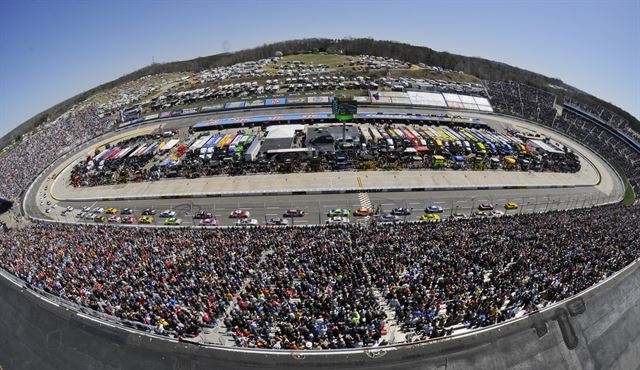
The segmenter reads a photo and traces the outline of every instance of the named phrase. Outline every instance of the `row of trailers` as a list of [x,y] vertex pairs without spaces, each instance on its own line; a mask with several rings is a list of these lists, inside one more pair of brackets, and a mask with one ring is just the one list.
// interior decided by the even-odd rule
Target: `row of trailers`
[[240,156],[246,153],[256,155],[259,150],[259,140],[256,140],[257,135],[251,131],[243,133],[231,133],[225,134],[221,133],[214,135],[204,135],[197,139],[188,149],[193,152],[199,152],[199,157],[203,159],[212,159],[213,155],[220,156],[220,154],[227,157]]
[[87,165],[89,170],[96,166],[100,169],[104,164],[105,161],[122,159],[126,158],[141,157],[149,155],[154,155],[162,151],[168,151],[175,147],[179,143],[179,139],[173,139],[166,142],[164,141],[160,141],[135,145],[124,147],[117,147],[108,148],[97,154],[92,158],[88,158]]
[[502,134],[474,128],[453,128],[445,126],[417,126],[401,125],[381,127],[371,125],[367,128],[362,130],[362,135],[365,143],[370,143],[386,145],[388,150],[394,150],[400,144],[406,148],[411,148],[420,153],[447,151],[459,153],[463,152],[467,155],[474,153],[478,155],[514,155],[528,153],[527,147],[521,139],[507,133]]

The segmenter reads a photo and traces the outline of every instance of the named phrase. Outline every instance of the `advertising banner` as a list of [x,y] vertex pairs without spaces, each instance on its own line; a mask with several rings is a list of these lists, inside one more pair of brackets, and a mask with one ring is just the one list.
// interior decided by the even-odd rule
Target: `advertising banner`
[[266,98],[264,102],[265,106],[278,105],[282,105],[286,104],[287,99],[283,97],[281,98],[277,98],[267,99]]
[[228,102],[224,104],[224,108],[226,109],[241,108],[245,106],[246,102],[244,101],[238,101],[236,102]]

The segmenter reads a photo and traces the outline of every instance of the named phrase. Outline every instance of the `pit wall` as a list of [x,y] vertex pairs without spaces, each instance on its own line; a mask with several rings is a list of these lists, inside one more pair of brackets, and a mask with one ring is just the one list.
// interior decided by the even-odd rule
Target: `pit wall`
[[427,342],[374,348],[333,351],[303,351],[247,350],[229,347],[215,347],[183,342],[144,333],[82,314],[51,297],[45,298],[5,272],[0,273],[0,355],[0,365],[6,369],[214,369],[315,369],[326,368],[349,369],[567,369],[632,369],[640,366],[640,261],[636,261],[614,276],[576,296],[525,317],[466,334]]

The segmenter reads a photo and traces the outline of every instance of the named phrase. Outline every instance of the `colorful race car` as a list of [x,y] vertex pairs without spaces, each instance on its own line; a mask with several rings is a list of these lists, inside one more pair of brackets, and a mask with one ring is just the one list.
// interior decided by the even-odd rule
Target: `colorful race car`
[[328,217],[333,217],[338,216],[343,217],[347,217],[350,215],[350,211],[347,209],[343,209],[338,208],[334,209],[331,209],[327,214]]
[[478,210],[482,211],[486,211],[493,210],[494,208],[494,206],[490,203],[483,203],[478,206]]
[[292,209],[288,209],[284,212],[283,217],[289,218],[292,217],[301,217],[305,216],[306,212],[303,210],[296,209],[294,208],[290,208]]
[[142,215],[138,220],[139,223],[142,224],[152,224],[154,223],[154,219],[152,216],[148,215]]
[[164,224],[167,225],[180,225],[182,221],[181,219],[173,217],[168,217],[170,218],[166,218]]
[[267,223],[267,224],[272,225],[280,225],[284,226],[289,225],[289,220],[282,218],[271,218]]
[[431,205],[427,207],[426,206],[425,213],[440,213],[444,212],[444,208],[440,206],[436,205]]
[[425,214],[420,217],[420,221],[440,221],[441,219],[440,215],[435,213],[429,213]]
[[218,226],[220,225],[220,221],[216,219],[212,218],[205,218],[200,220],[199,225],[204,226]]
[[509,202],[504,205],[505,209],[510,210],[517,209],[519,207],[517,203],[513,202]]
[[135,217],[131,216],[127,216],[129,217],[123,217],[121,221],[121,223],[126,224],[134,224],[136,221]]
[[354,216],[358,217],[373,216],[374,212],[374,211],[372,208],[368,207],[363,207],[356,209],[354,212]]
[[246,210],[243,210],[237,209],[233,211],[229,214],[230,219],[231,218],[238,218],[245,219],[250,217],[250,212]]
[[176,214],[176,212],[172,210],[164,210],[160,215],[161,218],[175,218]]
[[121,217],[116,215],[111,215],[110,217],[109,215],[108,221],[112,223],[117,223],[121,222]]
[[411,210],[407,208],[403,208],[402,207],[398,208],[394,208],[391,212],[391,215],[400,216],[407,216],[411,214]]

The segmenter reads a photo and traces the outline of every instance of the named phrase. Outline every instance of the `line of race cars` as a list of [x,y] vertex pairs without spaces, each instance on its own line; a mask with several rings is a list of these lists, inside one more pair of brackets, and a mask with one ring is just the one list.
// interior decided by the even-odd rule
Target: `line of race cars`
[[[370,207],[362,207],[352,211],[345,208],[338,208],[330,209],[327,214],[326,224],[345,224],[351,222],[351,215],[355,218],[356,222],[398,222],[412,214],[413,208],[406,208],[400,207],[392,209],[389,213],[381,213],[379,209],[374,209]],[[144,224],[154,224],[157,210],[149,208],[142,211],[141,216],[137,218],[133,216],[134,210],[130,208],[119,209],[111,207],[105,209],[101,207],[83,207],[76,217],[80,219],[91,220],[99,223]],[[290,224],[289,219],[306,216],[306,211],[295,208],[289,208],[284,211],[281,217],[273,217],[266,221],[266,225],[275,225],[286,226]],[[249,210],[235,209],[229,213],[228,218],[237,220],[235,226],[254,226],[259,225],[258,219],[252,218]],[[202,210],[193,215],[193,219],[198,221],[199,226],[221,226],[220,219],[213,212]],[[482,203],[471,217],[502,217],[506,212],[496,209],[492,203]],[[424,213],[420,216],[419,221],[440,221],[445,209],[438,205],[429,205],[424,209]],[[158,214],[159,218],[164,219],[164,225],[171,226],[178,226],[182,224],[182,219],[178,218],[175,210],[167,209]],[[518,204],[514,202],[507,202],[504,206],[504,210],[511,210],[518,209]],[[453,219],[462,219],[471,216],[460,212],[456,212],[451,215]],[[63,210],[62,216],[73,211],[73,207],[67,207]]]

